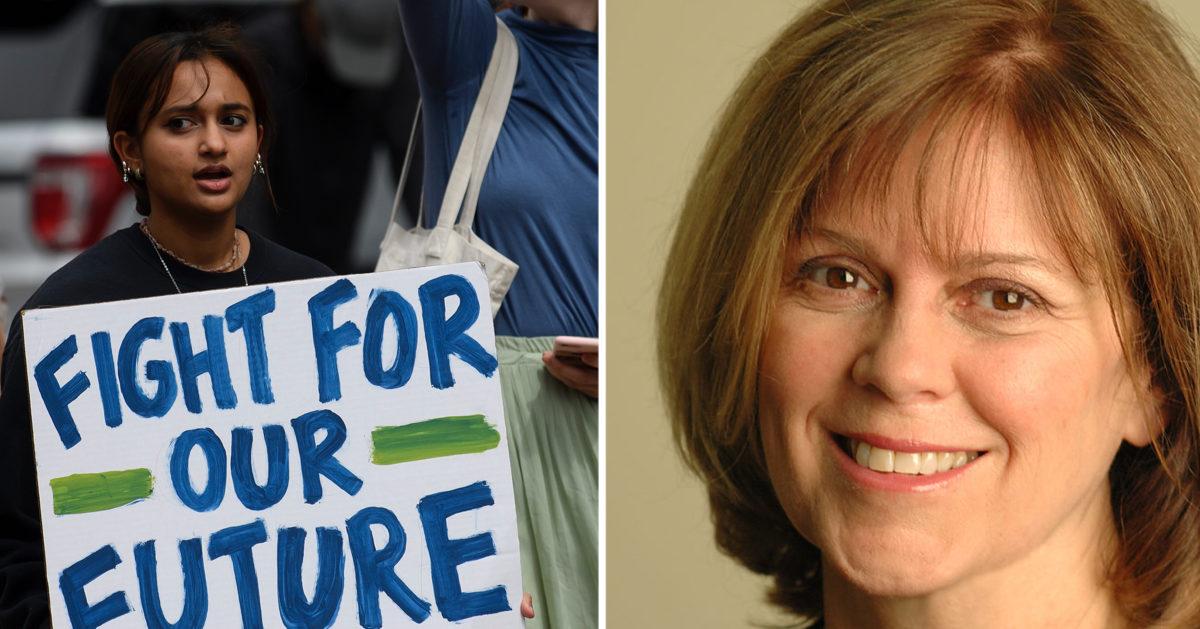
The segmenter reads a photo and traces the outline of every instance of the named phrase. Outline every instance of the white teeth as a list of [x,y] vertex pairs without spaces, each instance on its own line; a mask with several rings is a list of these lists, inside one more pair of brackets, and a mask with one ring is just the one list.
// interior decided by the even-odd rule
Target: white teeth
[[874,447],[868,444],[854,439],[849,439],[849,449],[858,465],[869,468],[877,472],[913,475],[930,475],[963,466],[979,457],[979,453],[963,451],[951,452],[900,452]]
[[895,455],[895,462],[893,471],[897,473],[910,474],[914,475],[919,473],[921,453],[896,452]]
[[890,473],[894,471],[895,455],[894,451],[872,447],[870,452],[869,465],[870,469],[879,472],[885,472]]
[[920,475],[930,475],[935,473],[938,471],[937,454],[932,452],[921,453],[921,460]]
[[865,443],[852,441],[852,450],[854,450],[856,462],[863,467],[869,467],[870,451],[871,450],[870,446]]

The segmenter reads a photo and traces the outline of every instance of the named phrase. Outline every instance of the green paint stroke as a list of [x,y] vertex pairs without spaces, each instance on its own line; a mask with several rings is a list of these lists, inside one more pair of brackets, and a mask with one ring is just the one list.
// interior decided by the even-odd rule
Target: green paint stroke
[[495,426],[486,422],[483,415],[468,415],[437,418],[401,426],[383,426],[375,428],[372,432],[373,449],[371,461],[379,466],[454,455],[480,453],[497,447],[501,438]]
[[108,510],[127,505],[149,497],[152,493],[154,480],[149,470],[144,468],[137,469],[75,474],[49,480],[53,493],[53,510],[56,515],[63,515],[95,512]]

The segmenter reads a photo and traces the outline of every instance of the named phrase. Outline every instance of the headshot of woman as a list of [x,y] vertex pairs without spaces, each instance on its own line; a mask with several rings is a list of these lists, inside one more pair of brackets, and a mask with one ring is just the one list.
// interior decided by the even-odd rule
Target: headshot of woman
[[[52,274],[21,309],[84,304],[318,277],[333,274],[326,266],[237,227],[237,207],[254,177],[266,177],[266,159],[271,137],[270,115],[255,67],[232,27],[215,27],[197,32],[163,34],[146,39],[127,56],[113,77],[106,115],[113,163],[136,195],[138,211],[147,218],[104,239]],[[16,318],[0,372],[0,460],[4,460],[10,481],[0,484],[0,627],[48,627],[49,612],[30,420],[29,393],[20,318]]]
[[868,627],[1021,626],[1200,626],[1200,327],[1200,86],[1170,21],[1147,2],[1122,0],[835,0],[815,3],[782,30],[744,77],[716,125],[682,207],[666,264],[656,327],[660,377],[677,444],[706,487],[720,550],[773,581],[772,603],[821,627]]

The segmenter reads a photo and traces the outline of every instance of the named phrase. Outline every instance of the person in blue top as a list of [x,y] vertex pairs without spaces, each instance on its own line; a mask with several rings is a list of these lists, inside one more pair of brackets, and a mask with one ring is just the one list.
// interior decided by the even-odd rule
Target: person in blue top
[[[598,68],[595,0],[582,3],[548,3],[545,12],[510,10],[499,14],[517,39],[520,60],[511,99],[483,186],[473,230],[482,238],[521,267],[496,319],[496,334],[529,337],[563,335],[595,337],[598,330]],[[426,165],[424,180],[425,208],[439,208],[447,179],[495,43],[496,26],[488,3],[483,0],[401,0],[403,24],[421,88]],[[581,4],[593,7],[590,19],[572,17],[567,7]]]
[[[498,14],[516,38],[519,60],[511,97],[482,185],[473,227],[476,234],[520,267],[495,320],[515,488],[525,587],[538,603],[539,613],[530,626],[595,627],[598,621],[597,428],[597,354],[572,364],[549,352],[554,336],[598,337],[598,3],[594,0],[529,0]],[[436,222],[446,183],[497,38],[496,14],[487,0],[399,0],[405,36],[416,70],[423,103],[424,207],[427,227]]]

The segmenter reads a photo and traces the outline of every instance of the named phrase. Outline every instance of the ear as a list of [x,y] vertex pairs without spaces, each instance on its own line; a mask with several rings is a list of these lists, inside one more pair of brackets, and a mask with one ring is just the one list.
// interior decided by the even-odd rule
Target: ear
[[256,125],[257,137],[256,152],[261,152],[261,146],[264,133],[264,127],[260,124]]
[[134,138],[124,131],[119,131],[114,134],[112,139],[113,145],[120,159],[126,162],[130,168],[135,170],[142,169],[140,147]]
[[1124,426],[1123,439],[1136,447],[1143,447],[1148,445],[1155,439],[1159,437],[1165,427],[1166,417],[1164,401],[1165,397],[1159,387],[1147,386],[1142,388],[1133,405]]

